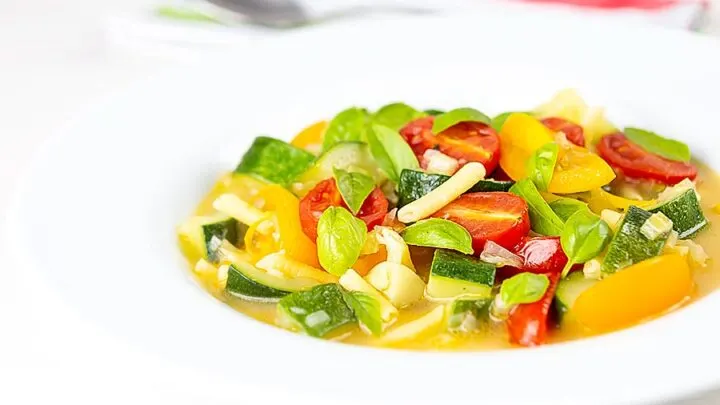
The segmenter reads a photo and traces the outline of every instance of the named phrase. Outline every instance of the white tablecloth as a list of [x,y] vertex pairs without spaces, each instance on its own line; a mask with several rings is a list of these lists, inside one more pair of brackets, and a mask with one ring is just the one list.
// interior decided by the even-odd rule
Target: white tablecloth
[[[105,17],[115,12],[131,10],[148,3],[148,0],[3,0],[0,4],[0,208],[5,208],[16,177],[40,142],[71,114],[101,95],[171,64],[172,60],[146,52],[134,54],[128,50],[119,51],[108,47],[103,37]],[[187,395],[176,383],[187,371],[168,368],[158,360],[136,353],[81,319],[59,301],[53,306],[39,305],[35,297],[52,297],[52,291],[44,288],[41,281],[2,265],[0,269],[0,404],[49,403],[103,404],[126,403],[212,403]],[[720,404],[720,394],[702,396],[685,404]],[[707,31],[720,36],[720,12],[715,11]],[[277,393],[277,400],[319,404],[316,400],[300,401],[288,393]],[[115,345],[110,353],[107,349],[109,344]]]

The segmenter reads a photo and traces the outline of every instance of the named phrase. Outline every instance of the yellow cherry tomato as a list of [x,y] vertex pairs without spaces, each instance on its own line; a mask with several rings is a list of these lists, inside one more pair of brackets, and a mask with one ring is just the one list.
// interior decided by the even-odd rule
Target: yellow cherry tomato
[[297,197],[284,188],[275,184],[265,186],[260,191],[260,195],[265,201],[265,209],[274,211],[276,216],[281,248],[285,250],[286,256],[293,259],[314,267],[320,266],[317,256],[317,249],[315,243],[308,238],[302,230],[299,214],[299,201]]
[[312,148],[316,145],[321,145],[323,137],[328,125],[328,121],[319,121],[307,127],[297,134],[291,142],[292,145],[303,149]]
[[640,262],[621,270],[617,273],[602,280],[583,292],[575,302],[571,310],[576,320],[586,327],[596,332],[610,331],[631,325],[661,313],[681,302],[690,294],[694,283],[686,260],[679,255],[671,254],[657,257]]
[[609,183],[615,178],[615,174],[611,167],[601,158],[597,155],[585,148],[573,145],[564,145],[559,148],[558,158],[550,184],[548,186],[548,192],[562,194],[576,193],[596,189]]
[[552,132],[536,119],[527,114],[521,113],[514,113],[509,116],[503,125],[500,132],[501,151],[500,154],[500,166],[512,179],[519,180],[526,177],[526,163],[537,149],[546,144],[555,141]]

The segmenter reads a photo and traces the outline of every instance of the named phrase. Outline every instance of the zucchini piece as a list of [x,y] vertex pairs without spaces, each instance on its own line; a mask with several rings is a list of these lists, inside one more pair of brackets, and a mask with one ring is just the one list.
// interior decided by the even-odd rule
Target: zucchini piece
[[652,240],[646,237],[641,231],[642,226],[652,214],[638,207],[631,205],[623,217],[619,225],[608,246],[606,254],[602,264],[602,273],[613,273],[623,268],[658,255],[660,254],[669,236],[669,232]]
[[268,302],[275,301],[293,292],[308,290],[319,284],[316,280],[304,278],[296,278],[292,279],[276,276],[259,269],[249,263],[238,262],[227,265],[227,280],[225,288],[226,293],[233,296],[247,300]]
[[[399,206],[401,207],[410,203],[422,197],[438,187],[450,178],[451,176],[440,174],[428,173],[416,170],[404,169],[401,173],[398,186]],[[490,179],[486,179],[478,182],[470,189],[466,192],[507,192],[514,183],[511,181],[498,181]]]
[[219,213],[218,214],[207,216],[194,216],[189,219],[179,227],[179,235],[188,241],[197,252],[205,259],[213,263],[217,263],[219,259],[217,251],[224,239],[234,245],[243,240],[246,231],[248,227],[233,218],[223,214]]
[[305,171],[314,160],[315,156],[304,150],[277,139],[262,136],[255,139],[249,150],[245,153],[234,172],[254,175],[270,182],[288,186],[297,176]]
[[599,281],[597,280],[584,277],[586,276],[581,272],[573,272],[566,278],[559,281],[555,294],[555,306],[561,321],[563,320],[565,316],[571,309],[577,298],[586,290]]
[[335,168],[349,171],[362,172],[372,177],[376,184],[381,183],[387,178],[380,170],[378,165],[374,161],[369,148],[365,143],[352,141],[338,142],[328,150],[318,157],[314,164],[294,179],[292,187],[293,192],[299,196],[302,197],[320,182],[333,177],[333,169]]
[[289,329],[303,332],[314,337],[325,337],[343,327],[357,322],[355,315],[345,302],[342,289],[336,284],[321,284],[307,291],[297,292],[286,296],[279,301],[277,308],[279,325]]
[[495,277],[496,269],[494,265],[483,262],[476,258],[467,255],[439,249],[435,251],[431,267],[426,293],[429,297],[437,299],[445,299],[462,297],[485,298],[491,297]]
[[478,329],[482,325],[486,324],[489,320],[489,311],[493,299],[488,298],[484,299],[459,299],[454,301],[448,306],[447,323],[448,330],[452,332],[471,332]]
[[677,231],[679,239],[687,239],[695,237],[699,231],[705,228],[709,224],[703,213],[694,189],[688,189],[668,201],[664,202],[649,210],[652,213],[661,212],[673,222],[673,230]]

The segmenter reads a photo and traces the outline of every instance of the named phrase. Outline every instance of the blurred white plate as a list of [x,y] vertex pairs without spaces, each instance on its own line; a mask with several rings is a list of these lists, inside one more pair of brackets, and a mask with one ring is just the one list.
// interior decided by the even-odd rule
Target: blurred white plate
[[[684,33],[614,24],[605,20],[568,21],[551,13],[506,15],[489,11],[480,18],[420,19],[328,29],[320,27],[264,44],[262,48],[210,59],[147,80],[102,102],[78,117],[42,149],[24,183],[7,230],[13,250],[28,269],[44,277],[78,312],[123,340],[225,385],[212,393],[242,402],[244,385],[265,384],[299,395],[382,403],[594,404],[639,403],[681,397],[720,383],[715,367],[720,359],[719,293],[657,321],[606,336],[528,350],[467,353],[418,353],[353,347],[299,336],[253,321],[214,300],[193,282],[175,243],[175,228],[222,173],[232,170],[252,139],[262,133],[288,139],[307,124],[354,104],[372,108],[398,99],[420,107],[474,106],[488,113],[530,108],[563,87],[576,87],[595,105],[607,105],[613,121],[649,127],[688,142],[697,157],[720,169],[719,139],[714,135],[720,92],[720,47],[715,42]],[[195,381],[178,381],[178,385],[199,384]]]

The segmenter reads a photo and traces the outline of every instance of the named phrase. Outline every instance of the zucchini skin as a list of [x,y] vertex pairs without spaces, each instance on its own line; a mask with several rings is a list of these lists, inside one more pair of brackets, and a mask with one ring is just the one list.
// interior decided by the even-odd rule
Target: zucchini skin
[[228,218],[227,220],[219,222],[209,223],[202,226],[202,230],[205,250],[207,255],[207,259],[213,263],[217,263],[219,259],[217,252],[217,247],[212,242],[213,237],[218,238],[222,242],[223,238],[235,246],[244,236],[247,229],[246,225],[240,223],[233,218]]
[[[289,318],[295,326],[300,328],[307,334],[314,337],[324,337],[344,326],[358,323],[355,314],[345,301],[343,296],[344,292],[338,284],[323,284],[306,291],[292,293],[281,299],[278,304],[278,312],[281,317]],[[308,322],[308,318],[319,313],[324,313],[325,322]]]
[[256,138],[235,169],[235,173],[251,174],[270,182],[279,184],[286,187],[300,174],[304,172],[315,159],[315,155],[280,140],[264,136]]
[[291,293],[283,291],[258,283],[245,275],[234,264],[229,266],[228,271],[228,276],[225,291],[229,294],[244,299],[262,301],[270,301],[277,300]]
[[[427,173],[415,170],[405,169],[401,172],[398,188],[398,193],[399,199],[398,206],[401,207],[410,203],[422,197],[438,187],[450,178],[450,176],[439,174]],[[507,192],[514,183],[510,181],[481,180],[466,192]]]
[[704,215],[694,190],[689,189],[678,196],[660,205],[649,210],[652,213],[661,212],[673,222],[673,230],[677,231],[679,239],[689,239],[693,238],[708,225],[708,221]]
[[474,257],[446,250],[439,249],[435,251],[431,267],[431,277],[438,276],[456,280],[460,280],[492,287],[495,279],[496,267],[491,264],[483,262]]
[[619,270],[633,264],[659,255],[662,250],[669,235],[669,233],[654,240],[649,239],[643,235],[640,229],[643,224],[652,214],[636,206],[630,206],[624,216],[610,242],[604,259],[601,268],[603,273],[614,273]]

